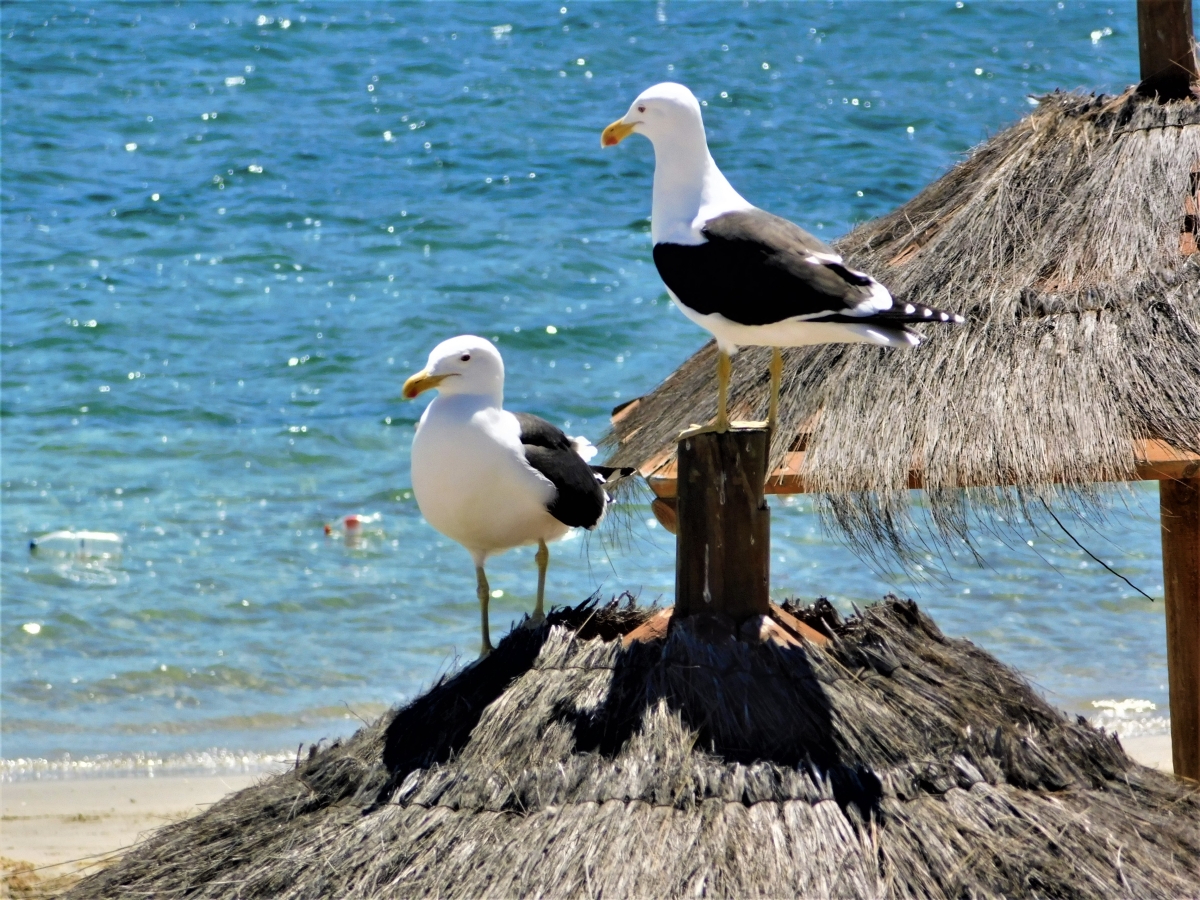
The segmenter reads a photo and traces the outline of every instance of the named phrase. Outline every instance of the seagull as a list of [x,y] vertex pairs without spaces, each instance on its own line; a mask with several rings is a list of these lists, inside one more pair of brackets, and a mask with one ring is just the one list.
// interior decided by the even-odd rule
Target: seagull
[[602,130],[601,146],[614,146],[635,132],[650,139],[655,153],[651,222],[654,261],[672,300],[687,318],[714,334],[718,345],[718,414],[712,426],[690,430],[687,434],[729,431],[727,401],[733,354],[743,345],[773,347],[767,428],[775,430],[782,366],[781,348],[826,343],[864,343],[893,347],[915,347],[924,337],[907,326],[916,322],[964,322],[961,315],[910,303],[897,303],[886,287],[868,275],[848,267],[832,248],[792,222],[755,207],[734,190],[709,153],[699,101],[686,86],[668,82],[650,87],[638,96],[625,115]]
[[563,538],[573,527],[596,528],[604,517],[609,499],[603,487],[633,473],[633,469],[588,465],[597,450],[585,437],[569,437],[551,423],[534,415],[503,410],[504,364],[498,349],[483,337],[464,335],[445,340],[431,351],[424,369],[408,378],[402,389],[405,400],[435,388],[438,394],[421,415],[411,450],[412,486],[422,515],[435,529],[462,545],[474,558],[481,615],[481,658],[493,649],[489,636],[488,604],[491,595],[484,567],[488,557],[517,546],[537,544],[538,578],[536,608],[530,623],[542,622],[545,580],[549,554],[546,544]]

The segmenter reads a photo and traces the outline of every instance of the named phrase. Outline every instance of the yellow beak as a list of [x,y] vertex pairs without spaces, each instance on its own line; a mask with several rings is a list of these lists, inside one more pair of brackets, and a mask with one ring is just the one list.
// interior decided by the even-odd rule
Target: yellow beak
[[601,137],[601,146],[604,147],[614,146],[633,133],[635,125],[627,124],[621,120],[617,120],[606,127],[603,131]]
[[426,369],[409,377],[403,385],[402,396],[406,399],[413,399],[423,392],[436,387],[449,376],[445,375],[430,375]]

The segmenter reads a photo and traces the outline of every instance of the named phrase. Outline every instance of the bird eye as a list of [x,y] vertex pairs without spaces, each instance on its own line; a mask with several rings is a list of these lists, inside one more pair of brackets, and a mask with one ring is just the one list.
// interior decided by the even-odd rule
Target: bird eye
[[465,362],[470,361],[471,357],[472,356],[468,353],[464,354],[460,357],[461,361]]
[[638,109],[639,113],[645,113],[647,107],[643,106],[639,106]]

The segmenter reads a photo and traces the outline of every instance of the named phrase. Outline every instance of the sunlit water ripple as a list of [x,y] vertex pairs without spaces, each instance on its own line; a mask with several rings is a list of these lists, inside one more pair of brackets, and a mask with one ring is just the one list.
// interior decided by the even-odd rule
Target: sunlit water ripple
[[[602,153],[597,136],[643,86],[665,79],[685,81],[704,99],[714,155],[742,194],[828,238],[902,203],[979,141],[1029,110],[1027,96],[1062,86],[1118,90],[1137,76],[1134,4],[514,4],[510,5],[256,4],[6,4],[3,22],[3,775],[138,768],[141,760],[280,760],[300,742],[344,734],[474,654],[477,622],[469,557],[422,522],[409,490],[408,451],[420,406],[399,402],[400,384],[439,339],[466,331],[494,337],[507,358],[508,402],[598,440],[612,405],[650,390],[705,337],[669,307],[648,252],[651,147],[636,139]],[[990,569],[955,563],[941,584],[879,578],[821,530],[806,498],[774,503],[774,594],[864,604],[892,589],[919,599],[949,634],[969,637],[1022,670],[1062,708],[1097,716],[1094,700],[1136,698],[1157,705],[1109,710],[1108,724],[1162,729],[1167,703],[1162,605],[1143,600],[1058,535],[985,542]],[[578,539],[554,548],[548,595],[553,603],[630,590],[644,602],[671,602],[674,544],[640,507],[624,548]],[[1154,595],[1162,595],[1156,496],[1138,487],[1100,530],[1081,529],[1093,549]],[[126,538],[119,560],[85,563],[31,557],[28,539],[59,527],[116,531]],[[518,550],[491,564],[496,629],[532,608],[533,554]],[[322,531],[353,512],[380,512],[383,520],[356,543]]]

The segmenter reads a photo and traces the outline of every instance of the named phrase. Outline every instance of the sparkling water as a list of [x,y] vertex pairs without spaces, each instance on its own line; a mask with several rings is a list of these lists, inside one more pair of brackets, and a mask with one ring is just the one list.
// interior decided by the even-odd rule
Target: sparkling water
[[[648,226],[653,151],[639,138],[602,152],[598,135],[646,85],[681,80],[702,98],[714,156],[741,194],[829,239],[904,202],[984,139],[1032,109],[1030,96],[1059,87],[1118,91],[1138,75],[1134,4],[1027,3],[215,4],[177,4],[6,4],[3,19],[3,753],[7,773],[145,769],[137,760],[223,766],[284,758],[300,743],[344,734],[475,655],[478,617],[469,555],[423,523],[411,494],[407,454],[423,403],[402,403],[399,388],[439,340],[466,331],[492,337],[507,359],[507,402],[598,441],[613,406],[652,389],[707,338],[671,307],[651,261]],[[987,569],[948,557],[948,577],[931,583],[873,571],[821,530],[808,498],[774,500],[772,579],[776,597],[830,597],[846,611],[893,591],[918,599],[948,634],[970,638],[1027,674],[1057,705],[1129,729],[1166,725],[1163,604],[1143,599],[1056,532],[984,540]],[[673,541],[639,505],[625,539],[577,538],[552,547],[548,603],[630,592],[642,603],[672,602]],[[1085,544],[1154,596],[1163,593],[1155,492],[1139,485],[1118,498],[1109,522],[1094,530],[1071,518]],[[532,610],[536,571],[529,548],[490,563],[494,632]],[[60,528],[117,533],[122,551],[107,558],[29,554],[29,539]],[[379,513],[348,538],[343,517]]]

